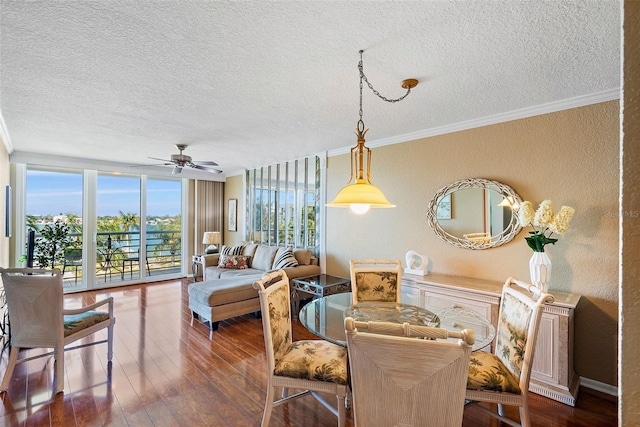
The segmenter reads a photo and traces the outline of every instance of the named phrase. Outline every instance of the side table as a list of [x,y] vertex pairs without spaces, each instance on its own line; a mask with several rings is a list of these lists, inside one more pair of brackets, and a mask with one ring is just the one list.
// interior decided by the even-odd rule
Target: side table
[[198,274],[201,270],[203,275],[204,273],[204,260],[203,255],[198,254],[200,255],[193,255],[192,258],[192,271],[195,283],[196,282],[198,281]]
[[344,278],[323,274],[292,279],[291,284],[291,299],[293,318],[297,319],[298,315],[300,298],[299,297],[299,292],[302,292],[313,295],[313,299],[317,299],[329,295],[348,292],[351,292],[351,285],[350,278]]

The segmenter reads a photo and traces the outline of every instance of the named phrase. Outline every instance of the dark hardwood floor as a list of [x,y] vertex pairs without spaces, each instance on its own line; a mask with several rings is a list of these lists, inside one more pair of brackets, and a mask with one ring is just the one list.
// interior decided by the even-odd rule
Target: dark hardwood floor
[[[187,289],[190,279],[147,285],[136,285],[108,290],[72,294],[65,297],[67,307],[84,305],[109,295],[114,296],[116,319],[113,362],[110,370],[106,363],[106,344],[66,352],[65,394],[52,394],[53,358],[47,357],[18,365],[7,393],[1,395],[0,426],[260,426],[266,386],[265,359],[261,320],[248,314],[222,322],[211,343],[208,338],[208,328],[199,322],[191,328]],[[582,389],[575,408],[533,394],[530,401],[532,424],[538,426],[617,426],[617,408],[615,399]],[[312,398],[305,398],[274,409],[271,426],[336,426],[336,418]],[[466,408],[463,426],[500,426],[504,425],[473,408]],[[294,320],[294,340],[315,338]],[[8,354],[5,348],[0,359],[0,374],[5,372]],[[517,419],[517,412],[508,408],[508,415]],[[348,427],[354,425],[349,411]]]

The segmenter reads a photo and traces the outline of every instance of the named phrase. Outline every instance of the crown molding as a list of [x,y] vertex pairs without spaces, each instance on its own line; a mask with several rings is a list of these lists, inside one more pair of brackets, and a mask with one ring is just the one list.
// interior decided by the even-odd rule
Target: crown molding
[[[387,138],[367,142],[367,145],[372,148],[412,141],[424,138],[447,134],[506,122],[585,106],[620,99],[620,89],[618,88],[577,97],[516,110],[457,123],[423,130]],[[350,147],[346,147],[329,151],[327,156],[334,156],[350,153]]]

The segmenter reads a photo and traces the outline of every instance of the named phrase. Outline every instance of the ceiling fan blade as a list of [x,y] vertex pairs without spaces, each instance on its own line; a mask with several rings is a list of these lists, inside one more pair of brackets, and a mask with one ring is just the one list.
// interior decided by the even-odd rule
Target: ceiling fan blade
[[141,167],[158,166],[165,166],[174,164],[172,163],[156,163],[154,164],[144,164],[130,165],[130,167]]
[[174,163],[170,160],[157,158],[153,157],[149,157],[150,159],[157,160],[164,162],[166,162],[168,164],[172,164]]
[[212,173],[221,174],[222,172],[222,170],[217,169],[206,166],[202,166],[197,164],[193,164],[193,162],[190,166],[195,169],[196,169]]
[[211,161],[198,161],[192,163],[203,166],[217,166],[219,165],[215,162]]

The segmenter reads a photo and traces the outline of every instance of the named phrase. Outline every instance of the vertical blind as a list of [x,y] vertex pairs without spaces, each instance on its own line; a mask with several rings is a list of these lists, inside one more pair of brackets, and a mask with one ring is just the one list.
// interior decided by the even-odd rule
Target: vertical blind
[[296,248],[309,248],[317,257],[319,250],[319,238],[318,231],[320,208],[320,159],[316,156],[288,162],[281,163],[247,171],[246,176],[247,200],[247,235],[249,240],[273,246],[290,246]]

